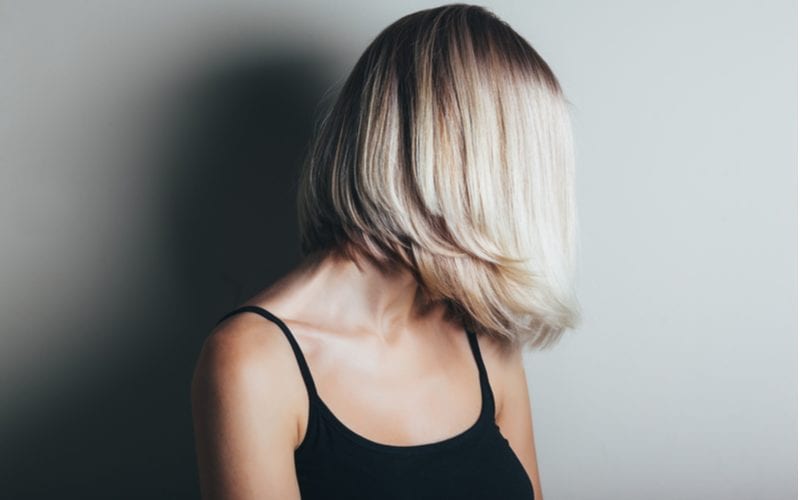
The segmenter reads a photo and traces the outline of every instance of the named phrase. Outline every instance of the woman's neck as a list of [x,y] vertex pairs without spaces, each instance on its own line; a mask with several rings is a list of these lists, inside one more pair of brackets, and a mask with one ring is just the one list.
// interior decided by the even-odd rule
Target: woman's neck
[[398,267],[390,269],[363,258],[353,261],[337,253],[331,252],[317,258],[309,258],[272,287],[279,297],[281,308],[291,315],[311,321],[329,321],[334,317],[337,330],[371,334],[385,343],[393,343],[402,337],[418,330],[414,325],[419,323],[424,310],[421,291],[415,278],[408,269]]

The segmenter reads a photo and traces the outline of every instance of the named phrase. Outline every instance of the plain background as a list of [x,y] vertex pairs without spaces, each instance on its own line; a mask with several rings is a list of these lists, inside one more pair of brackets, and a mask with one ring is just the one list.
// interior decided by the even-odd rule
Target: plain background
[[[362,50],[381,29],[404,14],[440,4],[421,2],[136,1],[8,2],[0,3],[0,328],[0,493],[7,498],[196,498],[198,494],[189,402],[190,374],[203,339],[221,314],[287,270],[298,256],[293,199],[297,169],[320,99],[343,79]],[[795,1],[549,1],[483,3],[518,30],[552,66],[572,104],[577,144],[581,254],[579,286],[585,321],[553,350],[526,354],[543,489],[547,499],[791,499],[797,496],[797,60]]]

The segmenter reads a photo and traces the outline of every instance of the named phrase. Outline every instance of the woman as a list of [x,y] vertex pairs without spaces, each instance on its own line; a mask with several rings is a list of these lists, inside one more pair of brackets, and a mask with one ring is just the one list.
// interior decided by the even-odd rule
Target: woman
[[201,490],[206,499],[521,499],[542,498],[522,349],[552,345],[565,329],[576,327],[580,314],[573,287],[576,248],[572,141],[566,100],[548,65],[521,36],[483,7],[452,4],[408,14],[382,31],[359,59],[317,132],[304,166],[298,200],[303,262],[271,286],[222,316],[204,344],[191,385]]

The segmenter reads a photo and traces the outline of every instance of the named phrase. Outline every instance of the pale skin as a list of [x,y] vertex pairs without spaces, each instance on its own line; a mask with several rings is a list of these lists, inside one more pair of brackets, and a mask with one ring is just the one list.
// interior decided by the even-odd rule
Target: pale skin
[[[481,406],[477,370],[463,327],[447,319],[439,305],[419,313],[416,281],[404,270],[388,272],[365,261],[359,261],[360,270],[353,262],[330,256],[319,261],[299,266],[245,303],[265,308],[287,323],[303,351],[321,398],[348,427],[365,437],[382,444],[413,445],[438,441],[457,434],[473,423]],[[304,437],[308,416],[308,396],[292,349],[277,325],[253,313],[240,313],[219,324],[207,337],[196,365],[191,387],[192,409],[201,492],[204,500],[300,499],[293,453]],[[495,420],[530,477],[536,499],[543,499],[537,464],[530,400],[521,351],[504,352],[493,339],[479,335],[479,344],[496,402]]]

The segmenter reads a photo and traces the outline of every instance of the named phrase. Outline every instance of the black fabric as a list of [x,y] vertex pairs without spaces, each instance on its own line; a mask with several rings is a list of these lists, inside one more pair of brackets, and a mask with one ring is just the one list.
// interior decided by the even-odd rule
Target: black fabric
[[309,395],[309,421],[303,441],[295,451],[296,472],[303,500],[332,499],[409,500],[448,499],[471,500],[530,500],[534,498],[533,488],[526,471],[494,420],[494,399],[475,333],[465,329],[479,372],[482,397],[482,408],[478,420],[469,428],[454,436],[437,442],[407,446],[390,445],[374,442],[352,431],[337,418],[319,396],[304,355],[288,326],[271,312],[258,306],[246,305],[233,310],[223,316],[218,323],[234,314],[251,311],[277,324],[284,333],[294,352]]

